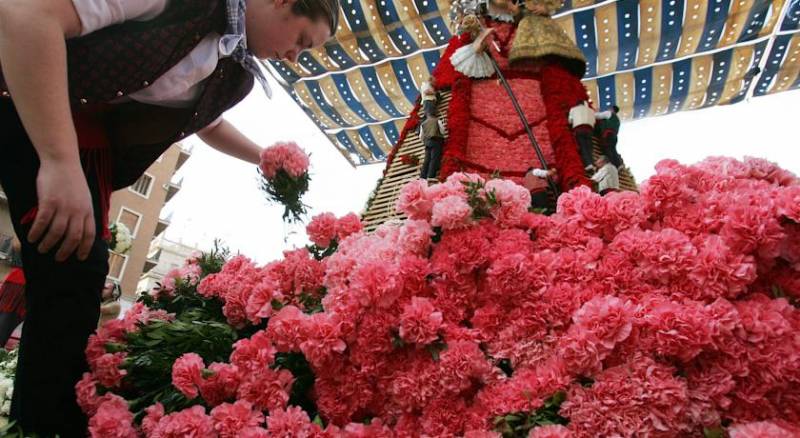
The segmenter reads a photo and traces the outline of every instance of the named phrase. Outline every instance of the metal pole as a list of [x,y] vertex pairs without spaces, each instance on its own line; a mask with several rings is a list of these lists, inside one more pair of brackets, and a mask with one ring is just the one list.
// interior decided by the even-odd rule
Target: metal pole
[[[549,171],[549,167],[542,151],[532,131],[529,123],[513,91],[501,71],[499,66],[494,58],[489,53],[489,57],[500,82],[502,84],[511,100],[514,107],[526,131],[528,137],[543,168],[544,169]],[[549,175],[546,178],[548,185],[557,199],[560,193],[560,192],[557,186]]]

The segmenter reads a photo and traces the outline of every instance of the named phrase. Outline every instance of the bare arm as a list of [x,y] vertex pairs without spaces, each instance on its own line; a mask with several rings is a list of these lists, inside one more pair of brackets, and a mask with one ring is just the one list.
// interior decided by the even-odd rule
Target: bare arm
[[219,151],[247,162],[258,165],[260,162],[260,154],[263,149],[243,134],[234,126],[229,122],[221,118],[196,134],[206,143]]
[[95,237],[95,227],[90,193],[80,164],[76,134],[68,101],[68,95],[65,39],[79,35],[81,30],[80,20],[70,0],[2,0],[0,4],[0,63],[17,111],[41,161],[41,165],[37,176],[38,212],[27,237],[32,243],[40,240],[39,251],[46,252],[52,248],[63,238],[63,242],[55,258],[62,261],[76,250],[79,258],[84,259],[88,254]]

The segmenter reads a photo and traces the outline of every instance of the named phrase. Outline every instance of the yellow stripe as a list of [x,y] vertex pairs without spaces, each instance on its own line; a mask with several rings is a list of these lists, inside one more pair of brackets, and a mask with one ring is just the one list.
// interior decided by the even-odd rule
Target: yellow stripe
[[651,103],[650,110],[648,115],[661,115],[667,113],[670,103],[672,76],[672,66],[669,64],[656,65],[652,69],[652,80]]
[[754,45],[742,46],[734,49],[730,62],[732,63],[726,82],[724,86],[722,96],[720,97],[719,104],[727,104],[743,89],[744,85],[743,77],[751,64],[754,50]]
[[358,134],[357,130],[344,130],[345,134],[355,146],[357,152],[364,158],[370,161],[373,159],[372,154],[368,149],[364,147],[364,143]]
[[678,58],[684,56],[694,53],[702,42],[700,41],[705,24],[705,19],[707,11],[709,5],[707,0],[687,0],[685,6],[685,17],[680,45],[676,54]]
[[383,87],[390,100],[394,103],[396,108],[403,114],[410,112],[413,108],[409,103],[402,91],[399,80],[395,75],[394,71],[390,63],[384,63],[375,67],[377,75],[380,79],[383,85]]
[[692,68],[691,77],[689,83],[689,92],[683,109],[697,109],[704,103],[704,99],[711,77],[713,58],[711,54],[697,57],[692,59]]
[[346,74],[347,80],[350,86],[353,96],[363,105],[365,109],[371,116],[377,120],[385,120],[387,117],[385,113],[375,102],[373,97],[368,88],[368,86],[371,84],[365,81],[359,70],[353,70]]
[[617,65],[618,57],[623,55],[619,53],[619,46],[617,34],[616,3],[612,3],[597,9],[595,18],[596,28],[596,33],[598,52],[601,56],[598,60],[597,70],[599,75],[604,75],[615,71]]
[[781,69],[776,73],[774,81],[768,93],[775,93],[789,90],[791,86],[797,78],[800,71],[800,62],[796,62],[800,57],[800,35],[796,34],[789,42]]
[[427,32],[414,3],[412,0],[398,0],[395,4],[399,17],[404,27],[412,37],[417,45],[422,48],[431,48],[436,46],[435,42],[431,39]]
[[592,104],[595,109],[599,109],[600,101],[599,96],[599,92],[597,82],[597,80],[593,79],[592,80],[584,81],[583,84],[587,91],[588,97],[589,95],[589,100]]
[[[785,2],[791,0],[773,0],[771,7],[771,10],[769,14],[769,20],[764,25],[762,29],[759,33],[759,36],[771,35],[775,26],[778,25],[780,17],[779,11],[781,11]],[[761,19],[765,18],[762,15]]]
[[632,72],[624,72],[616,75],[615,77],[616,99],[617,105],[620,109],[619,118],[628,119],[632,117],[635,99],[635,87],[634,76]]
[[592,5],[595,3],[594,0],[575,0],[572,2],[573,8],[580,8]]
[[319,79],[319,84],[331,106],[343,117],[345,121],[353,125],[360,125],[365,121],[349,107],[347,102],[342,99],[331,76],[327,76]]
[[378,125],[374,125],[369,127],[369,129],[379,148],[385,153],[387,153],[391,150],[392,146],[389,142],[383,129]]
[[641,0],[639,6],[640,20],[640,32],[639,49],[637,62],[636,66],[644,66],[653,63],[657,57],[659,48],[661,30],[660,26],[661,22],[661,4],[660,0]]
[[727,46],[735,43],[744,30],[749,13],[753,6],[753,0],[732,0],[731,6],[729,12],[725,25],[722,31],[722,38],[720,39],[719,46]]
[[300,83],[295,86],[295,90],[297,95],[307,108],[308,108],[314,113],[321,123],[323,128],[332,128],[340,126],[332,120],[321,110],[312,97],[310,92],[305,83]]
[[427,80],[430,75],[428,71],[427,66],[422,54],[418,54],[408,59],[408,68],[411,73],[416,84],[416,87],[418,90],[423,81]]

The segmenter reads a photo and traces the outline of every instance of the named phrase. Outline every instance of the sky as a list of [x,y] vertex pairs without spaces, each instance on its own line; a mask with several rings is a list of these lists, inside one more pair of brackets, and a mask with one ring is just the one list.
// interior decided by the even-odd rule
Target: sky
[[[755,98],[747,102],[632,121],[623,122],[619,135],[618,150],[639,183],[654,173],[654,164],[663,159],[672,158],[687,164],[699,161],[708,156],[761,157],[776,163],[800,176],[800,137],[797,126],[800,122],[800,89],[774,95]],[[193,147],[192,155],[173,180],[183,179],[181,190],[165,208],[162,217],[172,213],[172,221],[166,237],[203,249],[210,248],[214,239],[220,239],[234,252],[240,252],[262,264],[280,258],[283,250],[305,245],[307,241],[303,224],[286,224],[281,220],[283,206],[269,204],[258,187],[258,176],[255,166],[221,154],[194,136],[184,142]],[[275,81],[271,78],[274,96],[270,101],[259,86],[243,101],[224,116],[261,146],[266,147],[278,141],[294,141],[311,154],[311,185],[303,200],[310,207],[307,221],[315,214],[330,212],[340,216],[350,212],[360,213],[383,171],[383,164],[354,167],[346,160]]]

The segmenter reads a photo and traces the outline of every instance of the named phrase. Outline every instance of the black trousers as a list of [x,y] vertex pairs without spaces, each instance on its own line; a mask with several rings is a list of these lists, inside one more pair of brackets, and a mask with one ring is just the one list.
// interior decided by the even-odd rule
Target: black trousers
[[623,164],[623,160],[617,151],[617,136],[613,134],[606,134],[603,139],[603,146],[604,154],[615,167],[619,168]]
[[39,254],[35,245],[28,242],[26,237],[31,224],[21,224],[22,217],[37,205],[36,179],[39,166],[39,159],[10,101],[0,99],[0,182],[8,198],[13,226],[22,243],[22,260],[26,277],[26,317],[22,332],[11,412],[11,418],[21,425],[27,434],[35,433],[41,436],[86,437],[87,420],[77,405],[74,386],[88,368],[84,352],[88,337],[96,328],[99,315],[100,295],[108,270],[108,247],[102,237],[98,181],[93,172],[87,172],[87,179],[93,199],[97,236],[88,259],[80,262],[74,255],[64,262],[56,262],[54,258],[57,247],[45,254]]
[[593,164],[593,158],[592,154],[593,146],[592,142],[593,136],[593,131],[589,125],[582,125],[574,129],[575,138],[579,148],[580,157],[584,166],[585,167]]
[[434,178],[438,175],[441,163],[444,139],[440,137],[429,138],[424,142],[425,146],[425,153],[421,173],[421,178],[425,179],[430,178]]

